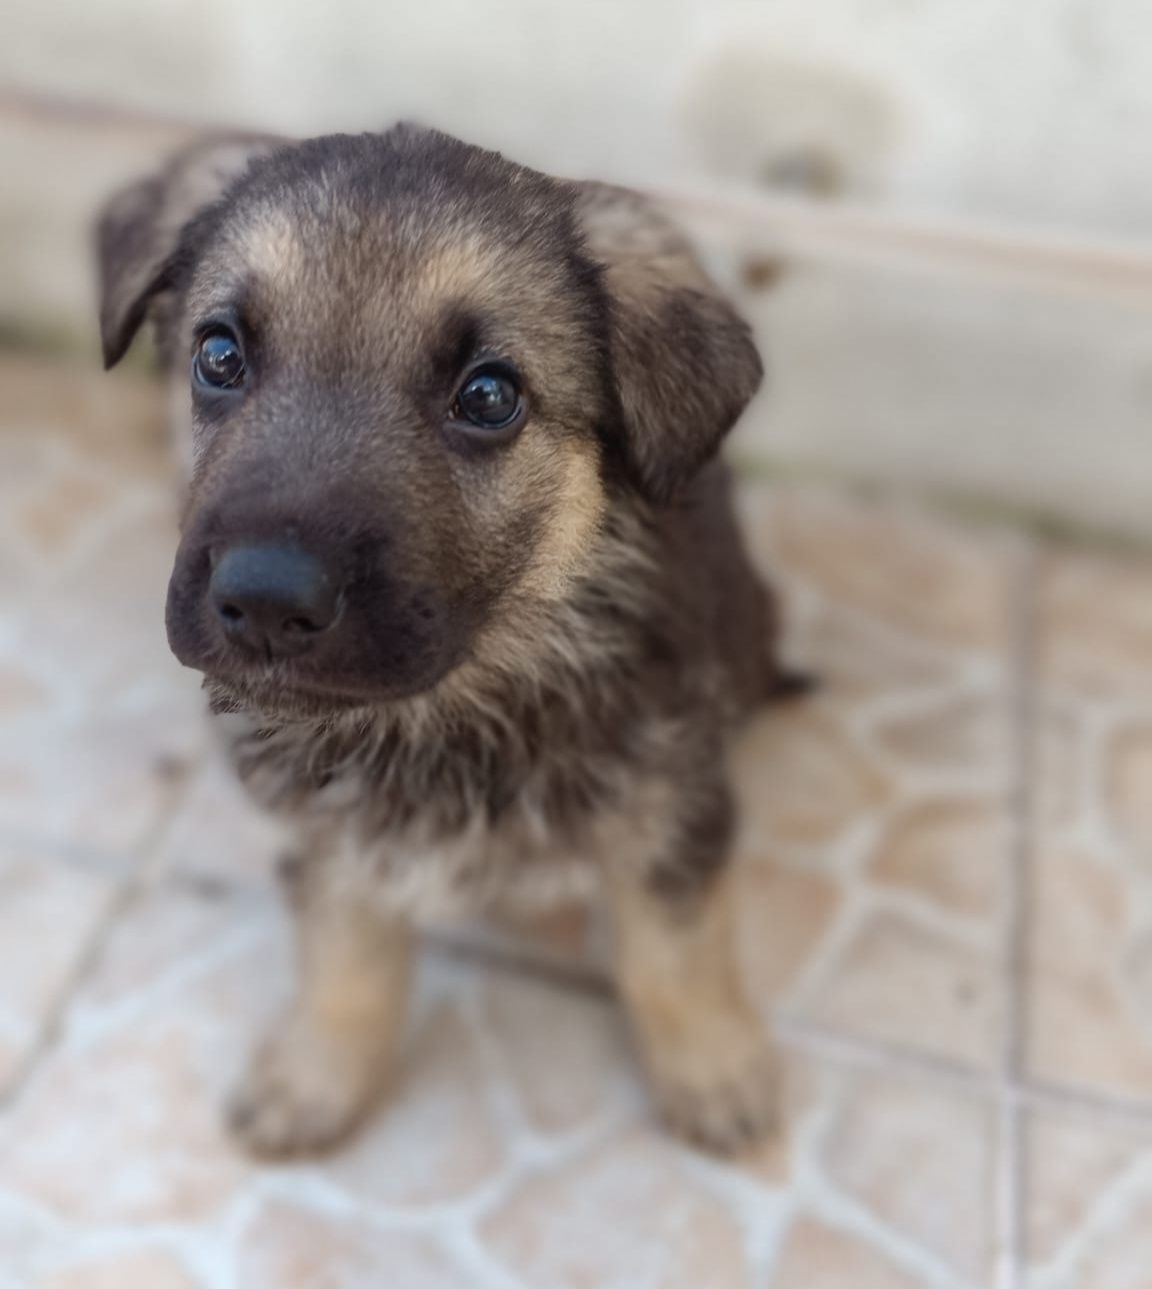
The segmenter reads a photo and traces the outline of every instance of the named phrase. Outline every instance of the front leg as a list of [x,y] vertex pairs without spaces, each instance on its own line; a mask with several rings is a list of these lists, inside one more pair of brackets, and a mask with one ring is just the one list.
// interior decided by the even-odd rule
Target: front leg
[[243,1144],[257,1156],[281,1157],[318,1152],[338,1144],[370,1114],[386,1087],[405,1017],[411,962],[411,931],[407,925],[374,905],[361,887],[347,884],[340,864],[317,861],[296,864],[285,876],[296,921],[300,984],[294,1002],[257,1051],[244,1082],[230,1106],[230,1125]]
[[748,999],[738,960],[737,871],[728,858],[728,795],[718,790],[690,819],[683,819],[684,795],[666,794],[671,813],[666,826],[654,827],[651,818],[640,821],[644,837],[609,858],[608,885],[614,929],[616,981],[635,1030],[659,1107],[671,1127],[694,1144],[723,1154],[749,1147],[767,1135],[774,1122],[776,1106],[776,1061],[765,1027]]

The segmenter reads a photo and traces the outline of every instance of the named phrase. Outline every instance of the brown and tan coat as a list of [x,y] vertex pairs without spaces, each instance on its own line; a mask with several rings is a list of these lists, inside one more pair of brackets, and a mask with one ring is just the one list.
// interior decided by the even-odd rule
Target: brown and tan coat
[[114,364],[150,315],[169,371],[187,495],[168,604],[168,636],[179,659],[200,671],[241,777],[258,800],[296,822],[301,848],[288,885],[298,918],[301,979],[296,1003],[259,1052],[233,1110],[236,1130],[259,1153],[322,1149],[364,1118],[386,1085],[403,1016],[414,922],[503,905],[538,908],[575,894],[603,893],[614,918],[617,976],[664,1113],[681,1132],[713,1149],[732,1149],[765,1130],[772,1112],[772,1059],[736,971],[726,747],[739,721],[790,683],[776,665],[774,608],[743,553],[717,448],[760,382],[761,366],[747,329],[703,272],[680,234],[644,200],[619,188],[554,180],[434,132],[401,126],[384,134],[294,142],[247,135],[206,139],[109,203],[100,227],[105,360]]

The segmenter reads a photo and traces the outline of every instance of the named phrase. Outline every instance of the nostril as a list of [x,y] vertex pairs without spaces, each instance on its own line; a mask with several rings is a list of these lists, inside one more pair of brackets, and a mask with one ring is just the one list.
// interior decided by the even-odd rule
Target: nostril
[[218,610],[220,616],[226,621],[230,623],[238,623],[242,621],[244,617],[243,610],[237,605],[230,603],[224,603],[219,605]]

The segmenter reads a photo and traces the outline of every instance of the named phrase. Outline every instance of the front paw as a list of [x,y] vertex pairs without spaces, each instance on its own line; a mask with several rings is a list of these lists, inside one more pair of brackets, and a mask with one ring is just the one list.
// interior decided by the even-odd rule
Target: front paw
[[671,1130],[691,1144],[709,1152],[726,1156],[744,1153],[763,1143],[775,1130],[778,1113],[778,1075],[776,1058],[768,1041],[746,1025],[696,1044],[665,1045],[649,1052],[649,1074],[660,1113]]
[[325,1152],[342,1143],[374,1109],[386,1084],[390,1064],[388,1048],[374,1035],[324,1030],[303,1016],[293,1015],[270,1035],[255,1056],[240,1087],[229,1103],[227,1115],[232,1133],[251,1154],[264,1159],[282,1159]]

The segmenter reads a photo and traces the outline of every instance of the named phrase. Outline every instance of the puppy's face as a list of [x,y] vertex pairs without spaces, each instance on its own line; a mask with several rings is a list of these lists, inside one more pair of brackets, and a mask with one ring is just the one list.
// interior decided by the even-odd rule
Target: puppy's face
[[[402,131],[272,148],[251,166],[215,175],[224,195],[172,219],[172,189],[197,192],[196,165],[186,164],[109,210],[104,229],[106,351],[114,361],[151,301],[166,299],[165,345],[176,372],[185,371],[193,425],[193,470],[168,600],[168,637],[179,660],[204,672],[224,695],[266,712],[310,715],[426,692],[474,652],[482,634],[511,629],[526,603],[563,598],[587,567],[610,496],[660,492],[660,482],[628,443],[630,390],[620,385],[620,304],[606,268],[588,254],[586,193],[435,133]],[[650,308],[630,339],[641,366],[652,366],[661,331],[688,325]],[[118,287],[115,268],[132,221],[158,263]],[[735,417],[724,395],[721,428],[705,427],[711,447]],[[671,281],[659,288],[681,298],[697,284]],[[683,456],[669,434],[669,465]]]
[[569,196],[560,186],[456,145],[398,150],[370,137],[326,146],[306,145],[269,161],[189,235],[181,323],[194,418],[194,475],[167,608],[170,642],[179,659],[271,707],[384,700],[427,689],[468,655],[476,635],[523,596],[562,596],[594,537],[603,505],[598,432],[607,402],[599,301],[592,271],[577,251]]

